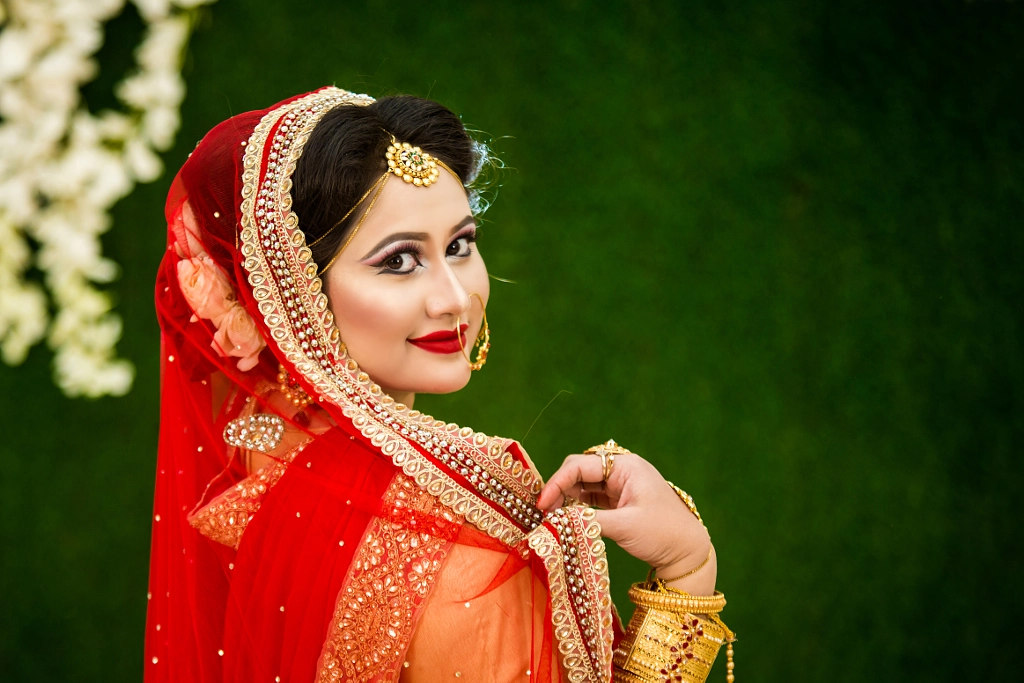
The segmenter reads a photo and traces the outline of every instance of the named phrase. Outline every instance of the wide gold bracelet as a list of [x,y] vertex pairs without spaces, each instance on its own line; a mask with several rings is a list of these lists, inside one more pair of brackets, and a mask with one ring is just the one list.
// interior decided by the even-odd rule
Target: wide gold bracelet
[[[674,681],[697,683],[705,681],[723,642],[728,644],[727,682],[733,683],[732,643],[736,637],[714,612],[709,615],[708,610],[720,611],[726,601],[720,592],[711,597],[673,595],[666,592],[659,586],[643,583],[632,586],[629,596],[637,606],[623,638],[613,655],[616,681],[626,681],[630,683],[652,683],[656,681]],[[693,603],[700,606],[694,610],[685,609]]]

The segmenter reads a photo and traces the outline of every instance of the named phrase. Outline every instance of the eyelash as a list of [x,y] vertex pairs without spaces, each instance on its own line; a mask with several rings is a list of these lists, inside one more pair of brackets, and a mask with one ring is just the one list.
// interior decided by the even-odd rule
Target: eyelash
[[[412,256],[418,266],[422,265],[420,259],[422,252],[417,243],[412,242],[394,244],[373,264],[380,274],[389,274],[404,275],[413,271],[400,271],[385,267],[386,263],[396,256],[407,254]],[[475,231],[464,234],[455,236],[446,248],[459,241],[465,239],[470,246],[478,240]],[[472,254],[472,249],[468,253],[456,258],[466,258]]]

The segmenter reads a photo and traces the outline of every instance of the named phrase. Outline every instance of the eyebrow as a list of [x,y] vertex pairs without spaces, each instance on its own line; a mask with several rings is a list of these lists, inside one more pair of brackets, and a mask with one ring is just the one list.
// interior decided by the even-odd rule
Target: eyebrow
[[[399,232],[387,236],[379,242],[368,252],[363,256],[361,260],[366,260],[386,246],[394,242],[401,241],[427,241],[430,237],[428,233],[424,232]],[[449,231],[449,236],[454,234],[464,227],[471,224],[475,224],[475,220],[471,215],[467,215]]]

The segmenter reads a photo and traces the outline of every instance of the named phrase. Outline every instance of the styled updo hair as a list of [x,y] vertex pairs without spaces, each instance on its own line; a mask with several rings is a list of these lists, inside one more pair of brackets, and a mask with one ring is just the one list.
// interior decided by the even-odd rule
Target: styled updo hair
[[[328,236],[311,248],[313,258],[321,270],[333,257],[362,212],[356,209],[344,222],[331,229],[381,177],[387,167],[385,153],[393,135],[396,140],[417,146],[446,163],[466,187],[473,183],[487,157],[487,148],[471,139],[459,117],[445,107],[433,101],[411,96],[383,97],[368,106],[342,105],[328,112],[312,131],[293,174],[293,206],[308,246],[330,232]],[[470,189],[471,207],[476,214],[481,209],[476,192]]]

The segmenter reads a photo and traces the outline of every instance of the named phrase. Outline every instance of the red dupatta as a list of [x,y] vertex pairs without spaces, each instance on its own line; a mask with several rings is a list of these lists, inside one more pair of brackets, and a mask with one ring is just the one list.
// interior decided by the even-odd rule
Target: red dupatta
[[[175,178],[167,201],[168,247],[157,278],[156,304],[162,332],[161,427],[155,497],[145,669],[146,681],[412,681],[462,677],[466,680],[610,681],[613,623],[604,546],[591,509],[570,506],[544,516],[535,506],[542,479],[519,444],[434,419],[394,402],[347,356],[291,202],[291,175],[312,127],[332,107],[367,105],[371,98],[328,87],[263,110],[237,115],[206,135]],[[245,439],[265,435],[270,462],[253,472]]]

